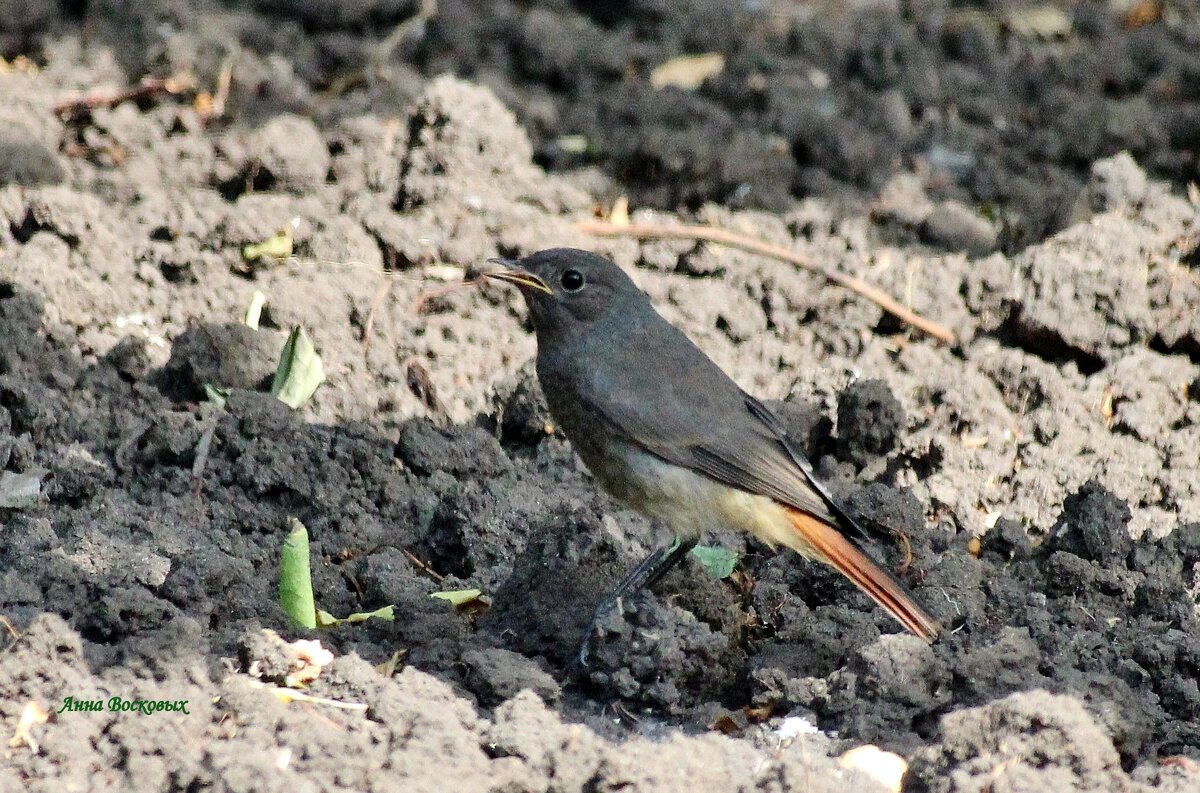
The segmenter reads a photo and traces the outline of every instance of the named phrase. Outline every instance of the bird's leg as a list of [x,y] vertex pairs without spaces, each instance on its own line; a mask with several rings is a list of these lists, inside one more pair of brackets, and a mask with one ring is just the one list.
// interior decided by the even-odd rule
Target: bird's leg
[[578,658],[580,666],[587,667],[591,643],[600,622],[609,612],[615,608],[621,599],[642,589],[652,587],[660,581],[672,568],[676,566],[696,544],[696,539],[684,540],[677,536],[670,544],[659,547],[643,560],[598,606],[582,637]]

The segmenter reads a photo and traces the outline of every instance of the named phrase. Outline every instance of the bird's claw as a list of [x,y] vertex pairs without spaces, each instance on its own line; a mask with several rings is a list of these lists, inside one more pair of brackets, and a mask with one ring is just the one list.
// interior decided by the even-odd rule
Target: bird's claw
[[588,625],[581,639],[577,657],[577,664],[580,669],[588,669],[593,637],[597,629],[597,626],[594,621]]

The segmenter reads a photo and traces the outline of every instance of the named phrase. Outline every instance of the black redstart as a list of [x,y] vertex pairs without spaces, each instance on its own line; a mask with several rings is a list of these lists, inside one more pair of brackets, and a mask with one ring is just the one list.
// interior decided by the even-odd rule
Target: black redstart
[[854,538],[867,536],[833,501],[772,411],[746,393],[691,341],[655,311],[648,298],[616,264],[598,255],[576,249],[549,249],[515,261],[495,260],[507,268],[486,275],[517,286],[527,302],[538,343],[536,368],[550,411],[598,482],[615,498],[675,531],[677,540],[654,551],[600,604],[584,636],[579,658],[585,665],[596,624],[624,595],[655,583],[692,548],[705,529],[725,527],[749,532],[773,547],[779,543],[837,569],[915,635],[932,642],[940,627],[915,601],[899,581],[869,557]]

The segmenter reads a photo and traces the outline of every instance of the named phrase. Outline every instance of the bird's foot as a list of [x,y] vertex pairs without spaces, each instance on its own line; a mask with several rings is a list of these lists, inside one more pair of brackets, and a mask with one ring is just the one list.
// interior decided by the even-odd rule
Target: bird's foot
[[585,670],[589,667],[592,638],[596,627],[590,624],[581,639],[576,660],[578,669]]
[[589,665],[591,651],[594,638],[600,630],[600,623],[614,609],[620,610],[620,597],[611,597],[605,599],[596,609],[581,637],[579,649],[576,657],[578,668],[587,669]]

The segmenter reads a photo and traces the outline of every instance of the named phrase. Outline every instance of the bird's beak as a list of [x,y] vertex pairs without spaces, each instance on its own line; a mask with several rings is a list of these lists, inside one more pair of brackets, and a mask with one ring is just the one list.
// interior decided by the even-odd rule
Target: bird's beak
[[543,280],[535,275],[516,266],[515,261],[497,258],[491,258],[488,262],[502,265],[506,269],[484,273],[485,277],[513,284],[523,290],[527,288],[538,290],[553,296],[553,292]]

